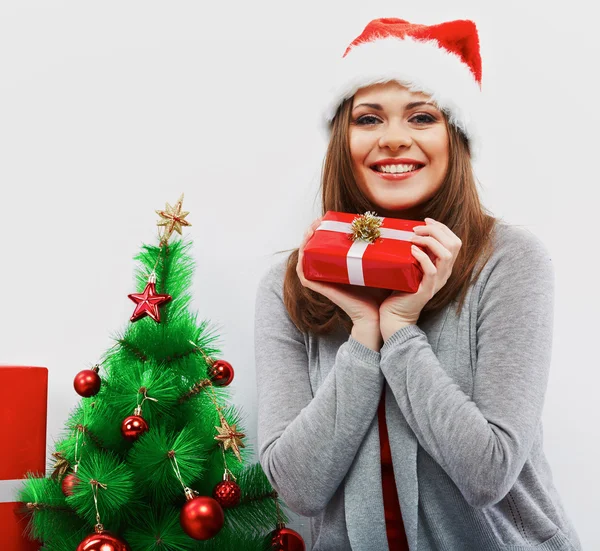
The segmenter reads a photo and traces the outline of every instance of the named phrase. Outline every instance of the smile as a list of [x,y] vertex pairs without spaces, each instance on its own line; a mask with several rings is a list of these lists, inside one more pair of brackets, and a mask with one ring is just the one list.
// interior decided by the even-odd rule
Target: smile
[[[391,171],[385,171],[386,167],[382,170],[380,166],[371,167],[371,170],[379,177],[386,180],[398,181],[399,180],[404,180],[418,173],[424,167],[415,165],[409,166],[405,165],[401,168],[392,168],[393,172]],[[394,166],[398,167],[401,165],[396,165]],[[407,167],[410,170],[406,170]]]

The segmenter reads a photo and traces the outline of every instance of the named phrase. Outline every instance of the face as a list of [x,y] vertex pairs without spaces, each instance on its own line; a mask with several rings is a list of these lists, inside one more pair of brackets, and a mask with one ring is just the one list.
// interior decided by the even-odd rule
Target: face
[[417,220],[419,205],[433,196],[441,186],[447,171],[449,159],[449,137],[442,113],[433,103],[410,105],[415,102],[427,102],[431,97],[421,93],[412,92],[395,81],[366,87],[358,90],[354,97],[349,130],[350,152],[358,185],[375,206],[379,207],[378,215]]

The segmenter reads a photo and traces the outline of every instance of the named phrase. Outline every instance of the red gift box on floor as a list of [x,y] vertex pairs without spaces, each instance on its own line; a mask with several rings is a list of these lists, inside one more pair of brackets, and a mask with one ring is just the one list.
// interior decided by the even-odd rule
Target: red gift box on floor
[[40,477],[45,474],[48,369],[43,367],[26,367],[0,366],[0,441],[4,449],[0,456],[0,551],[37,551],[42,544],[27,539],[23,532],[27,526],[28,518],[16,511],[22,505],[14,502],[16,491],[22,487],[22,481],[29,470]]
[[[411,248],[414,226],[427,225],[421,221],[372,216],[371,212],[363,215],[331,211],[327,211],[313,235],[306,244],[304,250],[303,269],[306,279],[387,289],[414,293],[418,290],[423,274],[419,261],[412,255]],[[371,242],[363,239],[351,240],[354,231],[352,222],[359,219],[358,230],[365,227],[372,229],[379,224],[378,229],[380,236]],[[362,232],[363,237],[369,233]]]

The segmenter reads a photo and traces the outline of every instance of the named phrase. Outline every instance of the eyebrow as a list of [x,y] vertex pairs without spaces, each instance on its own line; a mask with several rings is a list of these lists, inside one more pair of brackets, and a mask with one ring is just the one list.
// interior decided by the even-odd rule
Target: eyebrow
[[[437,109],[434,103],[430,101],[417,101],[406,104],[405,109],[409,110],[422,105],[429,105]],[[355,106],[353,110],[361,106],[366,106],[379,111],[383,111],[383,107],[379,104],[375,103],[362,103]]]

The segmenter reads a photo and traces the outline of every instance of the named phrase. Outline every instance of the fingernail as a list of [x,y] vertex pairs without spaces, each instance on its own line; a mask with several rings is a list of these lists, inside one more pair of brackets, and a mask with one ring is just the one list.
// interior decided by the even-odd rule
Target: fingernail
[[424,220],[427,222],[427,221],[434,222],[435,222],[435,220],[431,218],[426,217]]

